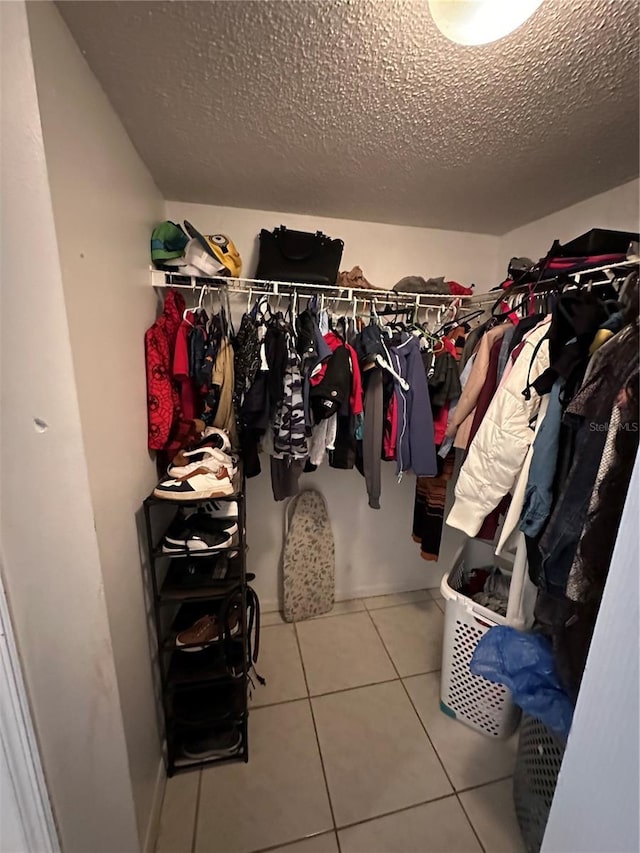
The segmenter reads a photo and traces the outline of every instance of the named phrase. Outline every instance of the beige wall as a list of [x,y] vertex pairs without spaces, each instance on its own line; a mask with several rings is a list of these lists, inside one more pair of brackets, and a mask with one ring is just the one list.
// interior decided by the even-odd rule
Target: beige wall
[[[257,260],[257,236],[261,228],[271,229],[279,225],[310,231],[322,230],[332,237],[340,237],[345,243],[341,270],[359,264],[373,285],[388,288],[405,275],[444,276],[464,284],[475,282],[478,293],[496,284],[496,262],[499,237],[284,213],[171,202],[166,202],[166,216],[178,222],[187,219],[204,233],[224,232],[234,240],[243,258],[243,276],[254,276]],[[369,508],[364,480],[356,470],[340,471],[324,465],[316,473],[301,476],[301,488],[318,488],[327,500],[336,546],[336,595],[339,600],[438,586],[459,541],[459,534],[451,528],[445,528],[439,563],[425,563],[411,537],[416,478],[407,474],[399,484],[395,475],[395,463],[382,463],[381,511]],[[264,608],[276,608],[280,598],[279,559],[282,544],[283,504],[273,502],[267,457],[263,457],[263,474],[247,483],[248,537],[251,547],[251,570],[256,572],[255,586]],[[247,301],[242,297],[233,300],[234,313],[243,309]]]
[[509,258],[516,256],[525,256],[536,260],[546,254],[555,239],[566,242],[594,228],[602,228],[638,232],[640,228],[640,181],[636,179],[627,183],[568,207],[507,233],[500,238],[500,250],[499,271],[505,277]]
[[2,75],[1,272],[2,292],[1,341],[0,530],[3,576],[57,826],[65,853],[129,853],[139,847],[128,760],[87,471],[65,305],[24,2],[0,3]]
[[405,275],[442,276],[465,285],[475,283],[478,293],[494,286],[496,274],[494,266],[499,243],[498,237],[488,235],[348,220],[288,213],[182,203],[169,201],[165,207],[167,218],[179,221],[186,218],[200,230],[213,234],[217,230],[229,235],[235,242],[243,259],[243,275],[251,277],[255,272],[257,261],[257,236],[262,228],[269,230],[282,224],[293,229],[311,231],[322,230],[331,237],[343,239],[345,245],[341,269],[350,269],[355,265],[361,266],[367,279],[376,287],[390,288]]
[[162,198],[53,3],[38,2],[27,4],[37,85],[75,375],[97,537],[140,836],[143,842],[151,812],[160,765],[160,744],[152,676],[136,517],[143,499],[156,481],[155,467],[147,451],[147,424],[143,334],[155,317],[156,298],[149,284],[149,240],[152,227],[163,215]]

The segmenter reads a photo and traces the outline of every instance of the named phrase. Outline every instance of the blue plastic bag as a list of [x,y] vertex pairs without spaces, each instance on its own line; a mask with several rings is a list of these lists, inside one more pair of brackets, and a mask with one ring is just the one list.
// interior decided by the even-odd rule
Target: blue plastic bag
[[507,626],[497,626],[490,629],[478,642],[470,664],[470,670],[474,675],[481,676],[492,682],[502,684],[511,691],[514,702],[528,714],[537,718],[555,732],[566,739],[570,729],[574,708],[573,703],[563,689],[556,674],[554,657],[550,641],[540,634],[524,633]]

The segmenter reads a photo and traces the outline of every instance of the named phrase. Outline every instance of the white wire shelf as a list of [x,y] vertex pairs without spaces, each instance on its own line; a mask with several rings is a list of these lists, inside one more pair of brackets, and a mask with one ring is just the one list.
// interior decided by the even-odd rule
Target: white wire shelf
[[[603,279],[591,283],[595,288],[609,283],[617,277],[616,272],[631,271],[639,265],[640,261],[636,258],[626,260],[606,265],[594,267],[572,272],[557,271],[559,275],[563,275],[574,280],[576,285],[580,285],[582,279],[597,273],[603,273]],[[526,282],[509,287],[509,295],[525,295],[530,292],[539,295],[553,289],[550,285],[557,285],[557,277],[550,276],[539,281]],[[502,289],[495,289],[488,292],[475,294],[467,298],[466,307],[474,307],[492,304],[498,300],[503,293]]]
[[438,294],[399,292],[389,289],[357,288],[347,288],[337,285],[324,285],[229,277],[219,278],[193,277],[151,268],[151,282],[153,287],[160,288],[169,287],[188,290],[195,292],[203,288],[215,290],[224,288],[231,293],[278,295],[285,295],[294,292],[304,296],[310,296],[317,293],[339,301],[378,301],[391,302],[418,308],[439,308],[445,306],[455,300],[459,300],[458,304],[469,301],[472,296],[455,296],[451,294]]

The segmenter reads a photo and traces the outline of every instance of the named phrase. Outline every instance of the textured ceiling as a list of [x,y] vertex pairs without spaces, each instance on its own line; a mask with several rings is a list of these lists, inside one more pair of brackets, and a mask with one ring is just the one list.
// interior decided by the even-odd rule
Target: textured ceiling
[[286,211],[498,234],[635,177],[638,173],[638,3],[634,0],[547,0],[526,24],[501,42],[479,47],[460,47],[449,42],[433,27],[426,0],[224,0],[220,2],[80,2],[64,0],[57,5],[166,199]]

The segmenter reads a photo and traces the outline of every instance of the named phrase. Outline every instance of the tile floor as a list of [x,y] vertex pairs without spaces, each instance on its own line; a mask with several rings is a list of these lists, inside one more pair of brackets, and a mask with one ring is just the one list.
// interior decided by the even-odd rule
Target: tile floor
[[250,719],[250,764],[231,764],[174,777],[167,782],[156,853],[418,853],[523,853],[510,795],[516,740],[494,742],[443,715],[439,709],[439,674],[444,605],[436,589],[337,603],[331,614],[294,625],[285,623],[277,612],[263,615],[258,669],[268,682],[254,694]]

